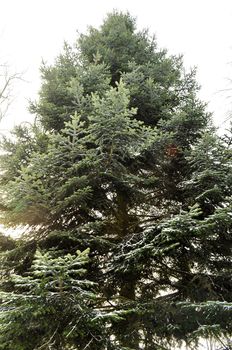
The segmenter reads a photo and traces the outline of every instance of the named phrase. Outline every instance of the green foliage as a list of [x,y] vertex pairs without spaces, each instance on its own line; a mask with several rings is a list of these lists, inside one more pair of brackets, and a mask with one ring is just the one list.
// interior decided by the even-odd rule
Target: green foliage
[[111,77],[112,84],[119,80],[121,73],[127,71],[128,63],[133,60],[138,64],[142,64],[150,60],[153,56],[155,45],[154,40],[149,38],[146,31],[137,33],[135,33],[136,25],[135,20],[128,14],[119,13],[115,11],[114,13],[108,15],[105,21],[99,30],[92,27],[89,28],[89,32],[80,36],[78,43],[80,47],[82,57],[89,62],[93,62],[97,59],[101,62],[105,63],[110,67]]
[[0,145],[1,147],[2,153],[0,157],[1,161],[1,170],[2,174],[1,179],[1,184],[5,184],[14,179],[18,176],[20,171],[22,167],[27,165],[29,160],[31,156],[34,152],[42,153],[46,151],[48,140],[47,135],[43,131],[42,127],[36,124],[28,126],[26,124],[22,125],[16,126],[11,133],[10,139],[5,136],[2,137]]
[[[87,34],[80,36],[75,49],[65,45],[64,51],[52,66],[43,65],[42,72],[43,81],[38,102],[31,105],[31,110],[39,116],[35,129],[20,128],[16,130],[16,141],[3,140],[1,187],[2,221],[9,225],[30,225],[29,233],[13,245],[7,245],[3,261],[2,288],[4,299],[2,313],[4,328],[2,349],[37,349],[41,348],[62,349],[134,349],[171,349],[184,342],[194,349],[201,337],[222,340],[231,335],[231,239],[232,217],[231,134],[221,139],[212,127],[210,115],[205,112],[205,105],[198,98],[195,70],[185,73],[181,57],[168,56],[166,51],[158,49],[146,30],[138,33],[135,21],[130,15],[115,12],[107,17],[100,29],[90,28]],[[44,253],[37,252],[34,261],[34,252],[38,246]],[[85,252],[75,254],[77,247]],[[9,270],[17,274],[9,278]],[[6,305],[12,305],[13,309],[4,309]],[[29,321],[26,328],[23,318]]]
[[42,349],[44,348],[59,349],[70,348],[73,344],[77,343],[78,349],[90,336],[91,332],[95,332],[95,324],[92,319],[96,316],[91,307],[94,302],[95,296],[91,290],[93,286],[92,282],[83,278],[86,271],[85,266],[88,262],[88,250],[82,252],[78,251],[75,255],[68,254],[60,257],[53,257],[50,252],[44,253],[37,251],[32,265],[29,272],[23,276],[15,274],[11,276],[11,281],[14,286],[14,292],[1,292],[1,297],[2,301],[0,315],[1,322],[0,335],[1,342],[0,349]]
[[[48,151],[42,154],[36,152],[32,155],[29,167],[23,167],[18,179],[8,184],[8,194],[3,203],[11,209],[10,222],[17,222],[22,224],[29,223],[35,225],[40,224],[53,225],[57,223],[64,225],[74,217],[75,223],[85,215],[89,215],[89,211],[93,208],[100,211],[103,204],[103,191],[105,192],[105,201],[109,204],[107,196],[116,191],[113,187],[121,185],[126,189],[130,171],[126,167],[127,160],[139,156],[145,147],[152,143],[157,134],[149,128],[145,127],[142,122],[132,119],[135,111],[128,108],[129,100],[128,90],[121,83],[117,88],[111,88],[103,99],[92,94],[94,114],[89,117],[89,126],[76,114],[72,117],[71,121],[66,123],[60,134],[51,136]],[[102,182],[108,183],[111,188],[102,189]],[[102,197],[101,203],[97,194]],[[71,211],[69,216],[66,209]],[[30,218],[27,217],[30,211]],[[23,216],[26,211],[26,217]]]

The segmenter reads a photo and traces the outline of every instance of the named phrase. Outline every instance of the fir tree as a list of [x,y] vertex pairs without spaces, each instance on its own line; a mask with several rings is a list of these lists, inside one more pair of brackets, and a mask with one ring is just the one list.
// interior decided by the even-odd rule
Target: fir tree
[[[33,261],[37,246],[45,251],[41,258],[53,259],[48,251],[52,250],[56,264],[67,256],[75,260],[75,249],[90,249],[89,261],[86,267],[86,280],[93,284],[97,303],[86,298],[88,319],[83,325],[77,323],[74,304],[69,309],[69,317],[76,332],[80,334],[70,343],[67,323],[61,321],[65,313],[54,305],[46,315],[57,318],[62,339],[54,343],[54,349],[87,346],[91,349],[171,349],[183,341],[194,348],[201,337],[219,339],[225,343],[232,331],[230,270],[231,272],[231,138],[219,139],[211,125],[211,118],[205,111],[205,106],[197,97],[198,87],[195,80],[195,71],[185,72],[181,57],[168,56],[166,51],[158,49],[155,40],[145,31],[137,33],[135,21],[130,16],[115,12],[107,17],[100,29],[90,28],[88,33],[79,37],[76,49],[67,46],[52,67],[42,66],[43,82],[38,103],[31,104],[31,110],[39,115],[39,126],[22,147],[21,139],[27,136],[28,130],[22,130],[14,146],[18,153],[10,154],[11,141],[3,140],[3,148],[7,154],[2,157],[2,190],[1,204],[5,211],[4,222],[9,225],[30,225],[30,232],[5,254],[3,263],[4,279],[3,287],[5,300],[9,300],[14,310],[6,315],[3,309],[3,327],[7,327],[7,318],[12,319],[19,306],[29,308],[26,289],[15,306],[13,298],[19,287],[6,276],[13,270],[24,284],[33,272]],[[22,346],[36,349],[55,332],[56,327],[45,333],[46,323],[42,316],[35,344],[25,345],[26,340],[20,340]],[[72,287],[66,291],[67,299],[73,296]],[[94,335],[87,342],[88,334],[84,324]],[[78,276],[71,275],[73,284],[79,283]],[[38,297],[43,298],[43,290],[39,288]],[[14,327],[19,327],[22,322],[20,317]],[[78,306],[78,292],[73,298]],[[24,333],[31,335],[30,329]],[[33,329],[33,318],[30,322]]]

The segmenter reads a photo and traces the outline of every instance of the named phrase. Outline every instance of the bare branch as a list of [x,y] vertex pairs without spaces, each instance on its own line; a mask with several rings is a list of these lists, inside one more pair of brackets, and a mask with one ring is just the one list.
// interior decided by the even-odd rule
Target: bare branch
[[12,91],[15,80],[21,79],[21,75],[16,73],[11,73],[8,68],[7,64],[3,63],[5,64],[0,64],[0,122],[4,116],[5,116],[12,101]]

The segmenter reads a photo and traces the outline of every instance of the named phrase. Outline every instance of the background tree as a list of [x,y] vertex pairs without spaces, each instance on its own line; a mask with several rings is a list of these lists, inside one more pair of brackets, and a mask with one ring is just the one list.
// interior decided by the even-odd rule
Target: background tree
[[[88,33],[79,37],[76,47],[72,48],[67,45],[52,67],[42,66],[42,84],[39,101],[31,104],[31,111],[37,114],[39,123],[23,146],[21,140],[26,138],[28,130],[19,129],[15,143],[4,139],[2,145],[8,155],[2,158],[2,166],[7,176],[2,175],[2,192],[1,203],[5,210],[4,221],[8,225],[28,224],[31,228],[29,234],[3,256],[4,276],[10,269],[23,275],[30,270],[37,246],[46,252],[51,249],[61,260],[67,253],[74,254],[77,249],[85,250],[90,247],[90,258],[85,277],[95,285],[95,293],[100,303],[92,305],[92,312],[99,313],[103,309],[120,317],[107,318],[107,322],[99,325],[107,341],[102,343],[99,339],[88,344],[89,349],[173,349],[180,341],[195,346],[201,337],[213,337],[223,342],[231,333],[231,285],[229,277],[231,266],[231,142],[218,138],[212,126],[210,115],[205,112],[205,106],[197,97],[198,88],[194,71],[185,72],[181,57],[169,56],[165,50],[159,50],[154,39],[149,37],[147,31],[137,32],[135,20],[128,15],[115,12],[107,17],[100,29],[90,28]],[[69,341],[64,335],[62,346],[69,346]],[[78,343],[73,343],[74,349],[78,349]],[[12,144],[17,152],[11,153]]]
[[0,122],[2,119],[6,114],[10,105],[12,98],[12,92],[13,84],[15,80],[20,79],[20,74],[15,73],[11,73],[7,64],[5,63],[1,63],[0,66]]

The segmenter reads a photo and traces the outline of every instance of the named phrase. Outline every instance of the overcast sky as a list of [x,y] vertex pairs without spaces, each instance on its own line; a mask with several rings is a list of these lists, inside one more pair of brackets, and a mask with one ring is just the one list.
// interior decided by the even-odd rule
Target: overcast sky
[[11,72],[23,72],[24,81],[17,82],[14,91],[15,98],[8,112],[7,118],[0,124],[0,129],[9,129],[15,124],[25,120],[33,120],[27,111],[28,99],[35,99],[40,85],[39,68],[42,58],[50,64],[62,49],[64,40],[74,43],[77,36],[76,31],[85,32],[88,25],[99,26],[106,14],[114,9],[128,11],[137,18],[138,28],[149,28],[151,34],[156,34],[158,46],[167,48],[170,54],[183,54],[185,67],[198,66],[197,80],[201,86],[201,98],[209,103],[208,108],[213,113],[217,125],[224,126],[223,122],[228,116],[228,112],[232,107],[232,91],[221,91],[232,88],[232,83],[228,82],[232,77],[232,21],[232,0],[145,0],[141,1],[131,0],[31,0],[0,0],[0,62],[8,62]]

